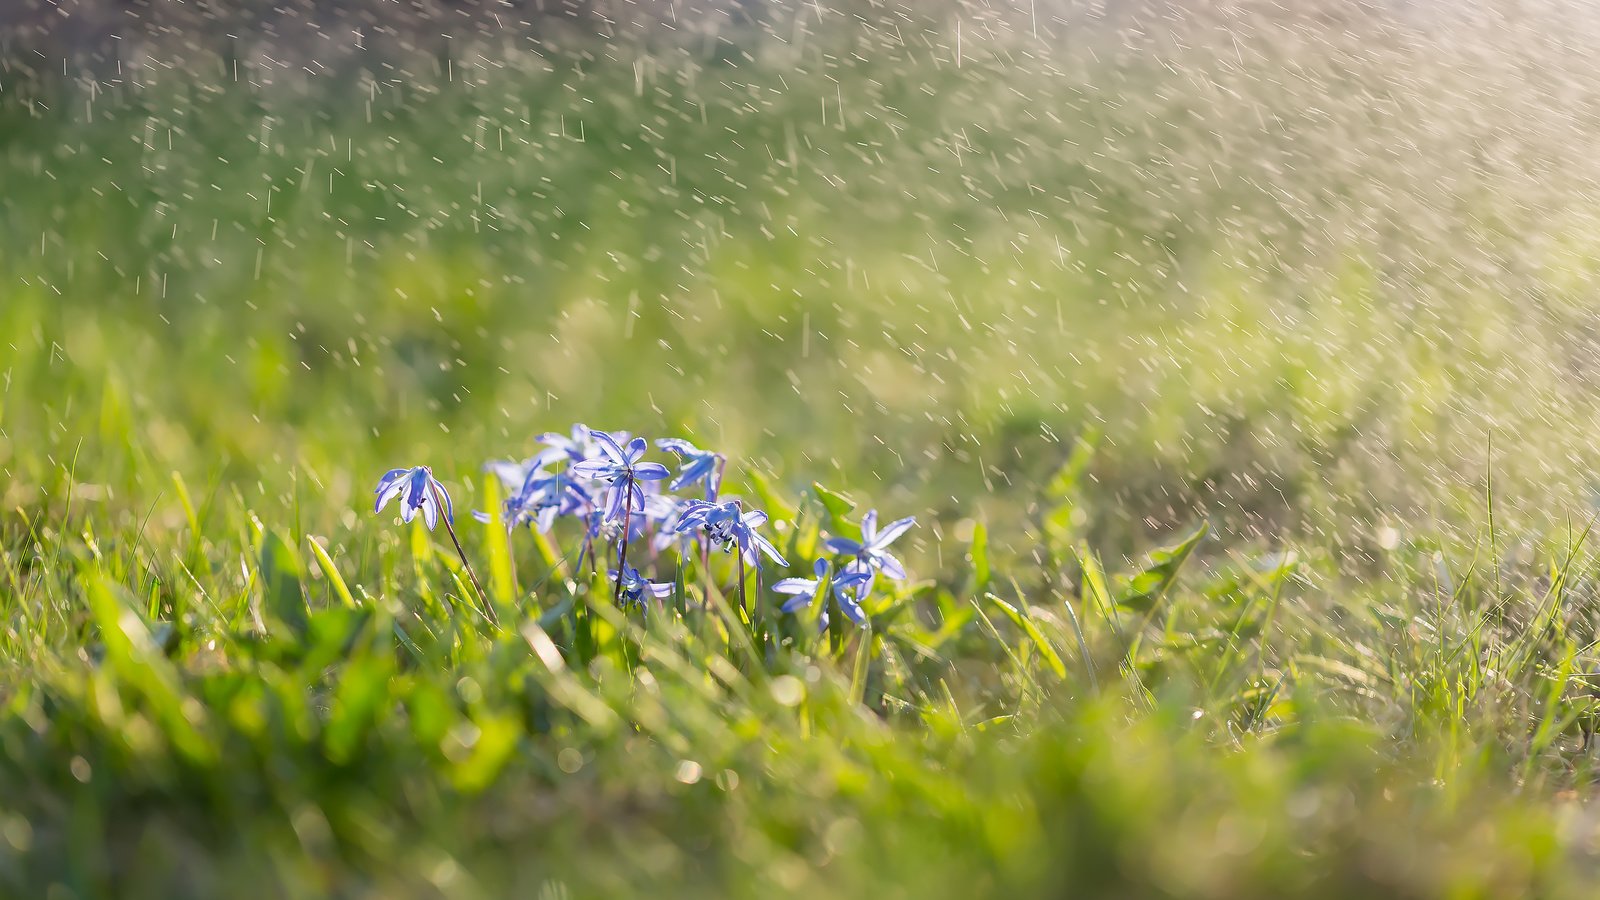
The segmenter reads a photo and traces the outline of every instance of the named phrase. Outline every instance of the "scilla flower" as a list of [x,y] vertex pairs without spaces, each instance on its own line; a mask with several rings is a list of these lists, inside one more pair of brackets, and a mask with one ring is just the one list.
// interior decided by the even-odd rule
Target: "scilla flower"
[[906,578],[906,573],[899,560],[887,551],[887,546],[916,524],[914,517],[906,517],[892,522],[881,531],[876,528],[877,514],[874,509],[865,514],[861,522],[862,541],[856,541],[839,537],[829,537],[824,543],[830,551],[853,558],[848,568],[869,574],[881,572],[890,579],[899,580]]
[[492,460],[484,465],[484,470],[497,476],[505,486],[515,491],[522,487],[530,477],[542,471],[544,467],[554,462],[568,458],[567,453],[557,448],[546,448],[535,455],[519,463],[511,460]]
[[448,492],[426,465],[407,469],[393,469],[383,474],[376,489],[377,499],[374,512],[380,512],[391,500],[399,498],[401,505],[401,517],[407,523],[412,522],[420,510],[427,528],[432,530],[439,521],[442,506],[445,527],[467,574],[483,605],[482,613],[491,623],[498,625],[497,616],[453,528],[453,508]]
[[601,481],[614,486],[607,505],[606,519],[628,518],[632,512],[643,510],[645,498],[638,482],[661,480],[671,474],[663,464],[641,461],[649,445],[644,438],[634,438],[625,448],[609,433],[591,429],[590,434],[601,446],[602,456],[571,464],[568,470],[573,476]]
[[[860,602],[871,579],[867,572],[845,571],[833,574],[829,588],[847,618],[859,625],[867,619]],[[793,613],[809,607],[816,597],[821,582],[828,574],[827,560],[818,558],[814,564],[814,579],[786,578],[775,583],[771,588],[777,593],[794,595],[781,606],[783,612]],[[828,612],[825,607],[820,616],[820,627],[826,628],[829,620]]]
[[401,518],[407,523],[411,522],[420,511],[428,528],[432,530],[438,522],[441,502],[447,524],[453,522],[453,511],[449,494],[440,482],[432,476],[431,469],[425,465],[407,469],[393,469],[383,475],[375,491],[377,495],[375,513],[380,512],[392,500],[398,497],[401,501]]
[[611,580],[618,583],[618,596],[620,601],[628,605],[641,605],[646,593],[657,599],[664,599],[672,593],[673,587],[672,583],[660,583],[649,581],[633,566],[625,564],[620,573],[616,570],[610,570],[608,574]]
[[[557,516],[578,515],[589,505],[590,497],[566,472],[551,474],[539,467],[529,471],[514,493],[503,502],[502,521],[511,529],[530,522],[542,533],[549,530]],[[475,512],[473,516],[481,522],[488,522],[492,519],[487,513]]]
[[672,452],[680,458],[681,466],[669,487],[675,491],[698,484],[704,484],[707,499],[715,500],[719,490],[719,479],[718,466],[722,458],[720,454],[710,451],[702,450],[685,440],[674,438],[656,440],[656,445],[659,449]]
[[710,540],[728,552],[737,546],[746,565],[759,565],[759,554],[764,554],[780,566],[787,566],[787,562],[773,544],[754,530],[767,522],[767,515],[760,511],[745,512],[737,499],[720,505],[700,500],[689,500],[681,512],[675,527],[678,532],[686,532],[697,528],[702,529]]
[[[563,456],[573,463],[601,456],[603,451],[592,430],[580,423],[572,425],[569,436],[554,432],[549,432],[539,435],[536,440],[548,448],[559,457]],[[625,432],[614,432],[611,436],[618,441],[625,441],[629,438]]]

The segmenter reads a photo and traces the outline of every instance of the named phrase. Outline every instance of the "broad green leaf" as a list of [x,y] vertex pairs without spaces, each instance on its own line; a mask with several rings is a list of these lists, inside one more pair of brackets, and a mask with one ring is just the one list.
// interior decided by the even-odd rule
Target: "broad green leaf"
[[441,749],[441,745],[450,728],[459,718],[459,714],[448,692],[430,677],[420,677],[412,680],[402,694],[408,721],[413,735],[420,746],[435,750]]
[[284,628],[288,633],[281,636],[296,640],[303,638],[307,630],[308,612],[303,589],[301,563],[293,548],[281,538],[275,530],[263,531],[259,563],[264,613],[269,620],[269,628]]
[[392,674],[392,656],[372,654],[357,657],[344,667],[335,695],[328,724],[325,730],[325,746],[329,756],[336,763],[349,763],[361,750],[366,736],[377,722],[389,696],[389,680]]
[[857,649],[854,661],[849,691],[850,702],[854,705],[860,705],[865,699],[867,679],[875,636],[869,624],[857,631]]
[[987,529],[985,524],[980,521],[975,523],[969,549],[976,589],[982,591],[990,581],[991,574],[988,551]]
[[847,516],[856,506],[855,502],[842,495],[831,490],[818,483],[813,483],[813,489],[828,515],[830,528],[835,535],[843,537],[859,538],[860,534],[859,525],[848,520]]
[[496,603],[506,605],[515,603],[515,591],[513,587],[513,563],[510,544],[510,534],[501,518],[501,485],[498,477],[492,474],[484,476],[484,502],[489,510],[490,520],[485,526],[486,544],[489,562],[489,589]]
[[1092,598],[1101,615],[1108,618],[1113,614],[1114,604],[1109,591],[1103,570],[1097,558],[1089,549],[1086,544],[1079,544],[1078,557],[1083,576],[1083,585],[1088,597]]
[[456,766],[451,776],[457,789],[466,793],[474,793],[489,788],[511,757],[516,748],[518,739],[523,731],[517,719],[506,714],[482,718],[470,724],[474,734],[471,750]]
[[1079,481],[1093,458],[1099,438],[1098,431],[1090,431],[1076,441],[1072,452],[1047,485],[1046,496],[1053,498],[1067,498],[1074,492]]
[[1183,564],[1209,530],[1209,524],[1203,520],[1200,524],[1176,544],[1152,551],[1144,568],[1124,581],[1117,595],[1117,605],[1141,613],[1148,613],[1163,597]]
[[984,593],[985,599],[1005,613],[1010,620],[1025,632],[1045,660],[1050,669],[1061,679],[1066,679],[1066,668],[1060,655],[1030,617],[1025,615],[1015,607],[991,593]]
[[763,505],[763,509],[771,519],[793,522],[796,516],[796,508],[785,500],[774,488],[766,477],[758,471],[752,469],[744,473],[744,477]]
[[357,646],[364,630],[373,617],[369,609],[351,609],[339,605],[315,611],[309,616],[307,634],[302,642],[305,652],[298,662],[304,671],[315,673],[345,660],[358,651]]
[[178,672],[164,654],[146,622],[132,606],[118,597],[119,591],[98,572],[89,572],[83,580],[91,613],[105,648],[105,661],[121,690],[131,689],[144,699],[164,735],[181,752],[193,760],[208,761],[215,757],[215,749],[200,727],[205,715],[202,706],[184,691]]
[[328,552],[324,549],[316,538],[308,536],[307,541],[320,570],[330,583],[336,594],[347,608],[357,608],[357,604]]
[[170,474],[174,488],[185,514],[186,520],[192,534],[198,538],[201,532],[196,511],[189,492],[179,471],[175,470]]

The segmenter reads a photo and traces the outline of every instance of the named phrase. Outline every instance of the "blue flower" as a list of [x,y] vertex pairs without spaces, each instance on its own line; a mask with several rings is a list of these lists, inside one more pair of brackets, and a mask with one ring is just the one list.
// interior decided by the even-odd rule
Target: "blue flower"
[[[580,514],[592,502],[588,494],[566,471],[552,474],[544,471],[541,462],[527,470],[515,493],[504,501],[502,519],[509,529],[532,522],[540,533],[548,531],[557,516]],[[490,515],[474,511],[474,517],[482,522],[490,522]],[[510,467],[516,464],[499,464]]]
[[693,535],[677,529],[681,516],[691,501],[660,493],[647,495],[645,509],[645,520],[656,529],[652,541],[652,548],[659,553],[678,543],[680,553],[688,553],[693,545]]
[[[661,583],[649,581],[632,565],[624,565],[620,577],[620,598],[628,605],[641,605],[646,592],[657,599],[664,599],[673,592],[673,583]],[[608,574],[613,583],[619,580],[618,570],[610,570]]]
[[439,502],[444,501],[445,522],[456,521],[450,502],[450,493],[433,475],[433,470],[424,465],[409,469],[389,469],[378,481],[378,489],[372,492],[378,495],[378,501],[371,511],[378,513],[396,497],[400,497],[400,518],[408,522],[417,517],[417,512],[422,511],[422,521],[427,523],[429,532],[439,523]]
[[681,466],[669,489],[678,490],[700,483],[704,484],[707,498],[715,500],[720,488],[720,476],[718,469],[722,456],[718,453],[699,449],[686,440],[674,438],[656,440],[656,445],[659,449],[672,452],[680,458]]
[[548,448],[519,463],[508,460],[494,460],[484,464],[484,470],[495,475],[509,488],[516,490],[523,486],[532,475],[551,463],[568,457],[566,452],[556,448]]
[[[866,617],[861,605],[872,577],[865,572],[848,570],[836,574],[831,580],[830,590],[847,618],[858,624],[864,623]],[[828,561],[818,558],[814,564],[815,578],[786,578],[775,583],[771,588],[778,593],[794,595],[781,606],[783,612],[792,613],[810,607],[817,594],[820,582],[828,573]],[[820,627],[826,628],[829,620],[828,612],[825,607],[820,616]]]
[[861,522],[862,541],[830,536],[824,543],[830,551],[853,558],[848,568],[868,574],[879,572],[894,580],[901,580],[907,577],[904,569],[899,560],[887,551],[887,546],[916,524],[914,517],[906,517],[892,522],[881,531],[876,530],[877,514],[874,509],[865,514]]
[[[552,432],[543,433],[537,437],[538,442],[544,445],[559,456],[564,456],[572,462],[579,462],[601,456],[603,452],[601,445],[594,437],[595,433],[584,424],[574,424],[570,430],[570,436]],[[628,440],[627,432],[613,432],[610,436],[614,441],[623,442]]]
[[634,438],[624,449],[612,434],[593,429],[588,433],[600,444],[602,456],[573,463],[567,471],[575,477],[600,481],[612,485],[614,489],[607,498],[605,521],[625,517],[628,510],[643,510],[645,497],[638,482],[660,480],[669,476],[669,471],[663,464],[641,461],[649,445],[644,438]]
[[684,503],[680,498],[660,492],[658,483],[643,485],[646,496],[642,509],[644,521],[655,527],[668,527],[674,522]]
[[727,552],[737,546],[745,565],[759,565],[759,553],[767,556],[780,566],[788,566],[787,562],[772,543],[763,536],[756,533],[755,529],[766,523],[768,516],[762,511],[744,512],[738,499],[720,505],[701,500],[689,500],[679,515],[675,530],[681,533],[701,528],[709,539]]

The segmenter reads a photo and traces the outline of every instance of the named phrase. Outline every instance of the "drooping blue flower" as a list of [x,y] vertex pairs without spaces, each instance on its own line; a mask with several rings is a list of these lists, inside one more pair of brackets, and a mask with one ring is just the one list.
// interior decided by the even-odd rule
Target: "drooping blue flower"
[[[657,599],[663,599],[671,594],[674,587],[672,583],[659,583],[648,580],[633,565],[624,565],[620,577],[620,597],[626,605],[642,605],[645,593]],[[619,572],[613,569],[608,572],[610,580],[617,582],[619,578]]]
[[877,530],[877,514],[874,509],[864,514],[861,525],[862,541],[839,537],[828,537],[824,543],[830,551],[853,558],[849,568],[870,574],[880,572],[894,580],[902,580],[908,576],[899,560],[885,549],[896,539],[916,524],[914,517],[906,517],[892,522],[881,531]]
[[[399,499],[402,519],[409,524],[420,511],[430,532],[436,526],[442,511],[446,529],[459,556],[463,567],[479,598],[488,597],[453,529],[453,505],[447,490],[433,475],[429,466],[419,466],[407,469],[392,469],[381,477],[376,489],[375,513],[380,513],[391,500]],[[485,600],[481,612],[490,623],[498,627],[498,618],[493,606]]]
[[649,445],[644,438],[634,438],[625,448],[609,433],[591,429],[590,434],[601,446],[602,456],[570,464],[568,471],[575,477],[600,481],[613,486],[606,499],[605,518],[606,522],[626,517],[628,510],[642,510],[646,500],[639,482],[660,480],[669,476],[670,472],[663,464],[641,461]]
[[737,546],[745,565],[759,565],[759,554],[764,554],[780,566],[787,566],[787,562],[771,542],[754,530],[767,522],[768,516],[762,511],[745,512],[739,500],[732,500],[720,505],[702,500],[689,500],[679,515],[675,530],[681,533],[701,529],[713,543],[728,552]]
[[[864,623],[866,616],[860,605],[872,577],[868,573],[857,571],[842,571],[834,574],[830,580],[830,590],[846,617],[857,624]],[[819,558],[814,563],[815,578],[785,578],[773,584],[772,589],[778,593],[794,595],[781,606],[782,612],[793,613],[809,607],[816,597],[821,580],[828,575],[828,562]],[[820,616],[820,627],[826,628],[829,621],[828,611],[825,607]]]
[[427,527],[432,530],[438,522],[441,500],[447,523],[453,522],[453,508],[448,492],[440,482],[432,476],[431,469],[425,465],[407,469],[399,468],[390,470],[383,475],[375,491],[377,495],[374,513],[379,513],[392,500],[399,498],[401,502],[401,518],[409,524],[420,511]]
[[711,451],[702,450],[685,440],[676,438],[658,439],[655,444],[659,449],[672,452],[679,457],[681,465],[669,488],[676,491],[698,484],[704,484],[707,500],[715,500],[720,489],[719,464],[722,458],[721,454]]

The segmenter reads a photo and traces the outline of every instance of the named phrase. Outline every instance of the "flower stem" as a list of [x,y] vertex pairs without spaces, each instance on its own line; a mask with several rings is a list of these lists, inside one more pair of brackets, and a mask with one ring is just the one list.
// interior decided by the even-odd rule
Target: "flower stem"
[[[494,608],[482,586],[453,528],[450,516],[447,514],[442,517],[448,533],[471,581],[478,594],[488,620],[498,628],[499,623]],[[438,487],[434,485],[433,490],[435,502],[443,512],[445,501],[441,496]]]
[[520,598],[521,594],[513,539],[515,529],[507,525],[507,541],[506,546],[511,583],[512,596]]
[[622,597],[623,583],[626,574],[627,556],[629,544],[629,534],[631,530],[632,494],[633,483],[631,478],[624,478],[621,485],[625,496],[624,517],[620,541],[619,559],[614,598],[614,603],[620,606]]
[[747,621],[754,623],[748,605],[746,595],[746,565],[744,561],[742,548],[735,547],[734,555],[738,569],[739,578],[738,583],[740,603],[741,610]]

